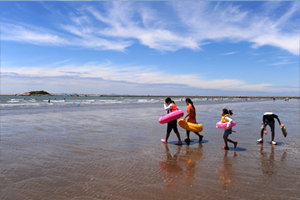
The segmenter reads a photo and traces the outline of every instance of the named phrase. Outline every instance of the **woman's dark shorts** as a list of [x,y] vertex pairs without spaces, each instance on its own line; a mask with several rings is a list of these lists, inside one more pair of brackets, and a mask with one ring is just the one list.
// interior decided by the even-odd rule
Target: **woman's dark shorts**
[[167,132],[170,133],[172,130],[173,129],[175,133],[178,132],[177,125],[177,120],[172,120],[174,121],[168,122],[167,128]]

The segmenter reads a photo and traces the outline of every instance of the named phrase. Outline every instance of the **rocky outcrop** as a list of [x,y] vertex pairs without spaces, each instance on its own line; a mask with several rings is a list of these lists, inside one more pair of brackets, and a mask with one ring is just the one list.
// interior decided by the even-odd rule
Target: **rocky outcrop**
[[28,92],[24,92],[26,93],[21,94],[21,96],[28,96],[32,95]]

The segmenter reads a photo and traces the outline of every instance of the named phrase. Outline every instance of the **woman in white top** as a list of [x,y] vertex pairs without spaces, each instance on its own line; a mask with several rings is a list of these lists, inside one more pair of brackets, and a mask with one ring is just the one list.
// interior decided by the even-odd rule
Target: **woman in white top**
[[[173,121],[168,122],[167,129],[167,131],[165,139],[161,139],[161,140],[163,143],[167,143],[168,141],[168,139],[172,130],[174,131],[178,139],[178,143],[177,141],[176,145],[182,145],[182,141],[181,140],[180,135],[177,128],[177,120],[173,120]],[[165,101],[164,103],[164,107],[168,112],[173,112],[177,110],[177,107],[174,101],[170,100],[172,99],[168,97]]]

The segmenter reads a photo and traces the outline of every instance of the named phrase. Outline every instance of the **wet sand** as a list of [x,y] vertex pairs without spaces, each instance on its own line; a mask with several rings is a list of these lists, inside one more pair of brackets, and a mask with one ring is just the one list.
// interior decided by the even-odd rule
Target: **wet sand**
[[[203,142],[199,144],[196,134],[191,133],[191,138],[193,142],[189,145],[176,146],[177,138],[172,132],[168,144],[161,144],[160,139],[165,137],[166,125],[158,124],[158,118],[165,113],[161,104],[145,105],[119,105],[58,108],[49,108],[1,111],[0,199],[153,199],[287,199],[300,199],[299,124],[299,100],[292,100],[288,102],[276,101],[221,103],[196,103],[197,120],[204,125],[203,136]],[[277,145],[270,145],[271,133],[266,136],[263,144],[256,144],[260,130],[262,114],[267,111],[273,111],[278,115],[282,123],[286,125],[288,136],[284,139],[277,122],[275,128]],[[234,111],[232,118],[238,123],[234,130],[238,132],[233,134],[229,137],[238,142],[238,146],[235,150],[230,143],[230,151],[223,151],[223,131],[215,128],[215,123],[221,119],[220,113],[223,107],[228,107]],[[179,127],[181,138],[185,140],[185,131]],[[185,111],[186,107],[185,103],[178,103],[178,107]]]

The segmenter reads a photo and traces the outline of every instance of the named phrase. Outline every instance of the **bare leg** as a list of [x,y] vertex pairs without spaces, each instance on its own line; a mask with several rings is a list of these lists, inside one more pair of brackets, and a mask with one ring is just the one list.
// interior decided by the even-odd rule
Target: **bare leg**
[[225,145],[225,149],[226,147],[228,150],[228,145],[227,141],[228,135],[224,133],[223,137]]
[[202,140],[203,136],[198,133],[199,132],[194,132],[199,138],[199,144]]
[[232,143],[236,143],[235,142],[229,139],[228,140],[228,135],[227,137],[227,141]]
[[187,139],[186,137],[185,141],[189,146],[190,142],[190,131],[186,130]]
[[167,142],[170,135],[170,132],[167,132],[165,140]]
[[179,132],[175,132],[177,136],[179,142],[182,142],[180,136]]
[[261,129],[260,136],[261,134],[261,139],[263,139],[264,131],[264,129]]
[[187,139],[190,139],[190,131],[186,130]]
[[193,132],[199,137],[202,136],[197,132]]
[[272,133],[272,141],[274,141],[275,135],[275,129]]

